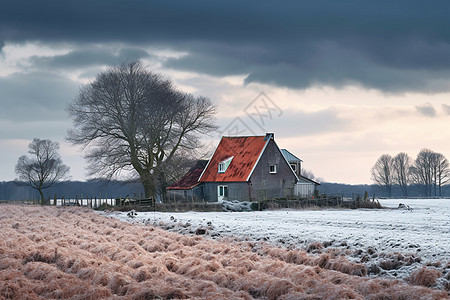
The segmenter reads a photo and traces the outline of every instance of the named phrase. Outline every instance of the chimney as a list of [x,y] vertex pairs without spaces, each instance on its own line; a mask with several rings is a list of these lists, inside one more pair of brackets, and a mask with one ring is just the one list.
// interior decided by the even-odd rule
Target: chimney
[[266,133],[264,140],[265,141],[269,140],[270,139],[274,139],[274,133]]

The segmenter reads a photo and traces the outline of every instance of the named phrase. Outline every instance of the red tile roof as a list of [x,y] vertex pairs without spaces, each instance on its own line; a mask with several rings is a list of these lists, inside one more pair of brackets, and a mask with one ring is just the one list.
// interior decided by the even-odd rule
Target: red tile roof
[[192,188],[199,184],[198,178],[199,179],[201,174],[206,166],[208,161],[206,160],[198,160],[194,166],[180,179],[168,187],[166,188],[170,190],[174,189],[178,190],[179,189],[183,190]]
[[[248,136],[244,137],[222,137],[220,142],[204,172],[200,179],[201,182],[226,182],[247,181],[249,176],[257,162],[268,141],[269,140],[265,140],[265,136]],[[232,157],[233,155],[234,157],[227,169],[224,173],[218,173],[218,164],[228,158]]]

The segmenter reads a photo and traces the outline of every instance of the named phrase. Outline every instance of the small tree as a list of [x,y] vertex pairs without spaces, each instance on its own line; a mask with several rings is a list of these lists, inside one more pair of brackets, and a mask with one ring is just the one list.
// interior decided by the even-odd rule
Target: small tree
[[371,170],[371,176],[373,181],[378,185],[382,186],[390,198],[392,194],[393,176],[393,159],[389,154],[384,154],[378,159],[374,165]]
[[59,145],[58,143],[47,139],[42,140],[35,137],[30,144],[28,153],[31,154],[31,157],[24,155],[19,158],[15,168],[15,171],[18,176],[18,181],[28,183],[31,187],[39,192],[41,199],[41,204],[44,204],[44,198],[43,189],[47,188],[60,181],[68,179],[69,167],[63,164],[61,157],[58,153]]

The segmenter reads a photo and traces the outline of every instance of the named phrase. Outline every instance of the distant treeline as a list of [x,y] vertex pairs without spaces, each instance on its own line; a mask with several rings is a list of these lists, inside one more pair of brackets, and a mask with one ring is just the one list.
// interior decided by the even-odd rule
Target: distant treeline
[[[386,191],[386,189],[378,185],[353,185],[338,183],[331,183],[323,182],[319,187],[319,192],[322,194],[337,195],[347,197],[351,197],[354,195],[363,195],[366,190],[368,193],[369,197],[373,197],[374,194],[376,198],[377,197],[389,197]],[[413,184],[408,186],[408,198],[421,197],[427,197],[427,191],[424,185],[417,184]],[[402,189],[397,185],[392,185],[392,191],[391,198],[402,198]],[[442,197],[450,197],[450,185],[446,185],[442,187]]]
[[[63,182],[52,187],[44,190],[45,198],[52,198],[56,195],[58,198],[65,197],[66,199],[85,198],[115,198],[128,196],[134,198],[139,198],[145,194],[141,183],[137,181],[133,182],[127,181],[92,180],[85,182],[75,181]],[[337,183],[331,183],[323,182],[318,188],[320,194],[334,195],[348,197],[359,195],[364,195],[366,190],[370,198],[374,197],[388,197],[385,190],[381,187],[377,185],[353,185]],[[14,182],[0,182],[0,200],[35,200],[39,199],[39,193],[35,190],[28,186],[18,184]],[[421,185],[412,185],[408,187],[408,197],[426,197],[426,192],[425,187]],[[401,188],[393,185],[391,197],[401,197],[402,193]],[[442,197],[450,197],[450,185],[445,185],[442,190],[443,192]]]
[[[58,198],[65,197],[66,199],[85,198],[115,198],[128,196],[135,198],[141,197],[144,193],[144,192],[141,182],[96,180],[86,181],[87,182],[73,181],[63,182],[44,190],[43,191],[46,198],[52,198],[56,195]],[[0,182],[0,200],[32,200],[39,199],[39,193],[34,189],[26,185],[18,184],[14,182]]]

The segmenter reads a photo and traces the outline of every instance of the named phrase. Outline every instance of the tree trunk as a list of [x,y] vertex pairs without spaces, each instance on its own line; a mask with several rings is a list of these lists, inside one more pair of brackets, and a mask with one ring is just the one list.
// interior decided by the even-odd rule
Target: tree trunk
[[42,205],[46,204],[45,203],[44,195],[42,189],[40,188],[38,188],[38,192],[39,192],[41,198],[40,203]]
[[163,202],[166,200],[167,193],[166,189],[168,185],[167,182],[166,174],[162,171],[159,171],[158,174],[158,178],[157,182],[158,184],[157,188],[160,193],[162,203]]
[[154,181],[152,177],[147,175],[146,177],[145,175],[140,177],[141,182],[144,188],[145,196],[145,198],[150,198],[153,200],[152,201],[153,206],[155,202],[156,190],[156,189]]

